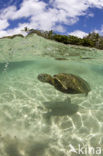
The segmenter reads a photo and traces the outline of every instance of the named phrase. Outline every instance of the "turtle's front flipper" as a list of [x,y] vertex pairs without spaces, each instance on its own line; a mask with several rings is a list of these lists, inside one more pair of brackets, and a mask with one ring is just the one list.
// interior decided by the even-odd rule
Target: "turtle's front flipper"
[[65,90],[69,89],[58,79],[59,78],[54,77],[54,86],[57,88],[61,88]]

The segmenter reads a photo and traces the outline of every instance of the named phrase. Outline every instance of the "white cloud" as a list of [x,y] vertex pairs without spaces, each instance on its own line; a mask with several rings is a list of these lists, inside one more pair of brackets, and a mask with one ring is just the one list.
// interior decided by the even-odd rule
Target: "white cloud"
[[24,30],[24,27],[28,26],[28,23],[23,23],[25,24],[19,24],[18,27],[14,28],[15,29],[2,30],[0,32],[0,38],[4,36],[8,36],[16,34],[21,34],[26,35],[24,31],[21,30]]
[[76,36],[80,38],[82,38],[86,36],[87,34],[88,36],[88,34],[80,30],[76,30],[76,31],[69,33],[69,35]]
[[98,33],[103,36],[103,24],[100,29],[97,30],[96,28],[94,31],[94,32]]
[[94,17],[94,14],[93,13],[89,13],[87,16],[88,17]]
[[9,25],[8,21],[6,20],[0,20],[0,30],[2,30],[8,27]]
[[12,18],[16,12],[16,7],[14,6],[8,6],[10,7],[5,8],[7,9],[1,10],[0,17],[0,19],[6,19],[4,20],[12,19]]
[[66,31],[63,26],[59,25],[55,27],[54,30],[58,32],[63,32],[61,33],[65,32],[66,32]]
[[12,17],[12,19],[16,19],[24,17],[35,16],[42,13],[43,11],[43,13],[46,11],[44,11],[47,5],[47,4],[41,1],[35,0],[24,0],[24,2],[22,4],[20,9],[16,11]]
[[84,0],[85,1],[81,0],[55,0],[54,2],[53,0],[53,4],[54,8],[56,6],[57,9],[65,10],[66,15],[68,16],[69,14],[69,17],[74,17],[82,15],[84,15],[85,11],[88,7],[88,4],[84,2],[86,1]]
[[0,38],[4,36],[8,36],[8,33],[6,31],[0,30]]
[[87,4],[88,3],[90,7],[103,8],[103,0],[87,0]]
[[[93,17],[93,14],[88,12],[87,11],[89,7],[92,7],[103,8],[103,0],[49,0],[48,4],[42,0],[24,0],[21,5],[19,9],[17,10],[16,6],[10,6],[5,9],[0,11],[0,30],[3,32],[5,32],[4,30],[9,26],[8,19],[12,20],[29,17],[30,21],[31,22],[25,23],[20,25],[16,28],[14,30],[10,30],[10,31],[14,32],[19,29],[21,29],[21,25],[23,26],[24,25],[28,26],[30,28],[47,30],[55,29],[53,30],[59,29],[57,30],[61,32],[63,31],[62,24],[71,25],[75,23],[79,20],[79,16],[88,15],[86,16]],[[79,31],[78,34],[80,34]],[[8,31],[5,31],[8,32],[9,30]],[[50,6],[52,7],[49,7]],[[4,34],[5,36],[5,33]]]

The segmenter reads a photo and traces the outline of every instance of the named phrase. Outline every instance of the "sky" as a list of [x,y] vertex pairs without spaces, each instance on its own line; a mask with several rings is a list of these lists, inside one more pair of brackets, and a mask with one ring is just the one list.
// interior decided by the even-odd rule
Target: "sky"
[[78,37],[82,38],[88,34],[89,33],[94,31],[100,34],[101,35],[103,35],[103,0],[0,0],[0,37],[12,35],[20,33],[24,33],[23,31],[24,27],[32,28],[34,29],[45,30],[47,31],[52,30],[57,33],[62,34],[78,36]]

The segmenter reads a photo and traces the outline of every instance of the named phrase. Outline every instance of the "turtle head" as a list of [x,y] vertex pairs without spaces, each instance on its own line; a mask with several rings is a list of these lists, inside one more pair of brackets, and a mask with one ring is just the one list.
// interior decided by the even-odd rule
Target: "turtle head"
[[46,82],[52,84],[53,79],[51,75],[47,74],[39,74],[38,76],[38,80],[40,80],[42,82]]

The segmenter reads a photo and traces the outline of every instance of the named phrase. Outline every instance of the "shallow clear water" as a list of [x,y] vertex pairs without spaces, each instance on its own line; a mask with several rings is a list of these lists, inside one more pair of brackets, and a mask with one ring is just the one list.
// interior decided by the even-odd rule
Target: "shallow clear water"
[[[35,35],[29,38],[23,39],[19,38],[15,38],[12,40],[8,39],[4,39],[0,40],[0,140],[1,138],[0,147],[0,155],[5,156],[68,156],[89,155],[93,155],[93,153],[89,154],[84,151],[83,150],[84,154],[80,153],[79,155],[78,147],[79,145],[85,149],[90,147],[94,147],[94,155],[96,155],[96,148],[99,147],[103,150],[103,55],[103,51],[92,49],[80,47],[68,46],[41,38]],[[38,81],[37,76],[41,73],[47,73],[53,75],[57,73],[72,73],[81,77],[87,81],[91,85],[91,90],[87,96],[78,94],[76,95],[64,94],[58,91],[52,86],[48,84]],[[77,153],[71,152],[69,151],[71,150],[70,146],[76,147]],[[65,58],[68,60],[59,60],[56,58]],[[87,57],[92,59],[82,59]]]

